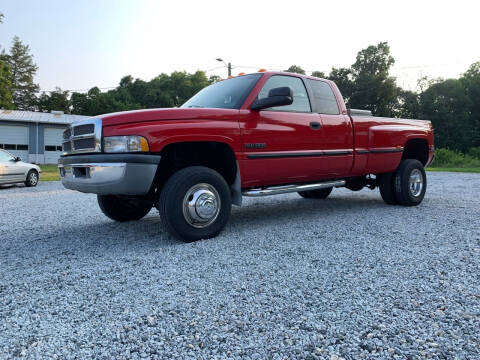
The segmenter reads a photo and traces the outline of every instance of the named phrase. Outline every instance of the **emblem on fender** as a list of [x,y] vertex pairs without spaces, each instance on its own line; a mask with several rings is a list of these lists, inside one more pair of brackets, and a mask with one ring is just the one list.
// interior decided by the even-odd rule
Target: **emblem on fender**
[[266,144],[264,143],[246,143],[245,146],[246,149],[264,149],[266,146]]

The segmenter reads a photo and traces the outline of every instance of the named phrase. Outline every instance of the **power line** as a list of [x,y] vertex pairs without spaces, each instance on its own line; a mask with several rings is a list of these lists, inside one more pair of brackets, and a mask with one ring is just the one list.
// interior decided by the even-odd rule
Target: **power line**
[[[449,66],[455,64],[462,63],[459,61],[447,64],[418,65],[418,66],[392,67],[393,72],[404,70],[414,70],[430,68]],[[238,68],[242,68],[251,69],[257,70],[265,67],[258,66],[238,65],[232,65],[232,69]],[[61,89],[62,91],[73,92],[87,92],[91,89]],[[226,66],[222,65],[205,70],[203,70],[205,73],[225,68]],[[117,88],[118,86],[99,87],[100,90],[109,90]],[[330,71],[316,70],[303,70],[307,73],[311,73],[315,71],[320,71],[326,74]],[[58,90],[40,90],[39,93],[50,93],[55,92]],[[280,69],[266,67],[272,71],[284,71]],[[11,89],[14,90],[22,90],[20,89]]]
[[[73,89],[72,90],[66,89],[59,89],[63,92],[67,91],[68,92],[87,92],[92,89]],[[109,87],[105,87],[99,88],[97,89],[103,90],[107,90],[114,89],[118,86],[113,86]],[[48,93],[56,92],[59,90],[58,89],[54,90],[41,90],[38,92],[45,93],[50,92]],[[23,90],[21,89],[11,89],[14,90]],[[94,88],[93,86],[92,88]]]
[[211,69],[205,70],[204,71],[204,72],[208,72],[213,71],[219,69],[225,68],[225,66],[223,65],[221,66],[215,67]]

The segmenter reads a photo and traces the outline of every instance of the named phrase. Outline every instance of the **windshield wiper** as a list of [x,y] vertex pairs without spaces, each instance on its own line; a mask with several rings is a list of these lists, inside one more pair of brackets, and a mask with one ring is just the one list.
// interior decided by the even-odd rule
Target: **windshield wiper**
[[187,106],[187,108],[204,108],[202,106],[196,105],[191,105]]

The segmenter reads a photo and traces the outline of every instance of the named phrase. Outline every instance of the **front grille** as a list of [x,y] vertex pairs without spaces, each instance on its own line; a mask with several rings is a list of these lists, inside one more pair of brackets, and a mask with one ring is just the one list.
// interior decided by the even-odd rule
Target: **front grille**
[[63,139],[66,140],[70,139],[71,135],[71,130],[72,129],[68,128],[64,131],[63,135]]
[[71,152],[71,142],[69,141],[67,142],[65,142],[61,145],[63,145],[63,150],[64,154],[66,152]]
[[82,150],[91,149],[95,148],[95,139],[93,138],[85,138],[83,139],[73,140],[73,149],[76,150]]
[[94,133],[94,124],[88,124],[86,125],[80,125],[73,128],[73,132],[74,136],[78,136],[90,134]]
[[89,119],[87,120],[72,124],[70,128],[66,129],[63,134],[63,141],[62,145],[63,149],[63,155],[75,154],[78,153],[101,152],[102,119]]

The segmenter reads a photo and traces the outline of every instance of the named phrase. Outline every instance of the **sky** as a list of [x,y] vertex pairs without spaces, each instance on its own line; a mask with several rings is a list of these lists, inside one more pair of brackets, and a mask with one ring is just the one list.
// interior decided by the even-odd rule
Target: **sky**
[[357,52],[363,48],[384,41],[388,42],[396,62],[391,72],[397,79],[397,85],[415,91],[418,77],[447,78],[460,76],[473,62],[480,61],[479,23],[480,3],[476,0],[469,1],[387,0],[286,1],[214,0],[189,1],[177,0],[88,0],[76,1],[54,0],[0,0],[0,11],[5,15],[4,23],[0,25],[0,47],[8,49],[15,34],[29,46],[39,68],[35,80],[44,92],[60,87],[65,90],[86,90],[94,86],[107,89],[116,86],[125,74],[148,81],[162,72],[208,70],[207,74],[226,77],[227,69],[215,59],[220,57],[234,66],[233,73],[253,72],[261,68],[272,70],[284,70],[294,63],[309,71],[319,70],[328,73],[332,67],[347,67],[354,63]]

